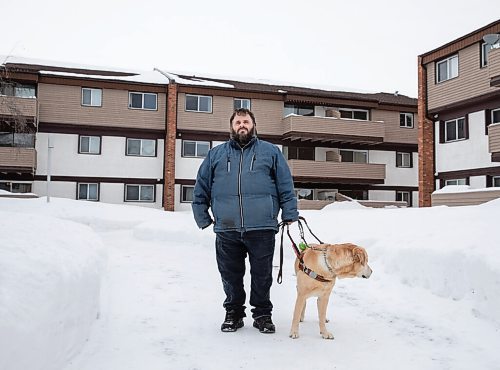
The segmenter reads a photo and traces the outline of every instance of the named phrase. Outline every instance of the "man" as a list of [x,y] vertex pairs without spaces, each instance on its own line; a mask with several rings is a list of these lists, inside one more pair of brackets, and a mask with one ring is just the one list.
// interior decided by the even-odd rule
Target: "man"
[[[272,283],[272,265],[275,243],[275,234],[278,230],[277,216],[281,208],[283,221],[290,223],[298,219],[297,205],[291,173],[281,152],[275,145],[258,139],[256,135],[255,118],[249,109],[237,109],[230,118],[230,141],[211,149],[199,169],[193,197],[192,209],[198,226],[203,229],[214,223],[214,230],[216,234],[216,258],[226,297],[223,305],[226,310],[226,317],[220,329],[224,332],[233,332],[244,326],[246,293],[244,289],[245,259],[248,253],[250,263],[251,283],[250,305],[252,305],[253,326],[263,333],[275,333],[275,327],[271,318],[273,305],[270,300],[270,290]],[[210,207],[214,218],[207,211]]]

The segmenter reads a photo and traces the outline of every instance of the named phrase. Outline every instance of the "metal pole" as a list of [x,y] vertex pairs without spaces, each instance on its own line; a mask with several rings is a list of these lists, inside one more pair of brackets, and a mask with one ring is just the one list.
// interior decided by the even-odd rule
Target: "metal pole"
[[50,201],[50,192],[51,172],[52,152],[53,147],[51,134],[48,134],[48,146],[47,167],[47,203],[51,202]]

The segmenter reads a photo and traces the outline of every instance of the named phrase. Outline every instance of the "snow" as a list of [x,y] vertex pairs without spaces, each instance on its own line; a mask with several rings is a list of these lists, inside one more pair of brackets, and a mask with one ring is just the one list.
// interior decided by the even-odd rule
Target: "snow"
[[471,188],[470,185],[447,185],[442,188],[437,190],[433,192],[433,194],[452,193],[476,192],[496,192],[500,190],[500,188],[496,187],[484,188]]
[[[294,255],[286,236],[283,285],[273,284],[272,296],[277,334],[263,335],[253,328],[251,317],[245,318],[245,327],[234,333],[223,333],[219,330],[224,314],[222,306],[223,294],[214,254],[214,234],[210,229],[198,230],[190,212],[167,212],[146,208],[51,198],[51,202],[39,199],[0,199],[0,370],[62,369],[66,370],[185,369],[283,369],[287,368],[338,369],[496,369],[500,360],[500,235],[497,231],[500,198],[479,206],[383,209],[353,206],[332,205],[321,211],[301,211],[316,235],[326,242],[353,242],[367,248],[373,273],[370,279],[345,279],[337,282],[328,307],[329,327],[336,339],[332,341],[323,340],[319,334],[314,302],[310,299],[298,340],[288,338],[295,298]],[[279,261],[279,233],[275,257],[275,279]],[[292,224],[291,233],[298,238],[298,228]],[[306,240],[314,239],[306,233]]]
[[63,72],[47,71],[41,70],[40,73],[42,75],[46,75],[68,77],[72,77],[90,79],[96,79],[118,81],[139,82],[143,83],[160,84],[164,85],[168,84],[168,80],[165,76],[160,73],[156,71],[134,71],[134,75],[128,76],[113,76],[95,75],[83,74],[67,72]]

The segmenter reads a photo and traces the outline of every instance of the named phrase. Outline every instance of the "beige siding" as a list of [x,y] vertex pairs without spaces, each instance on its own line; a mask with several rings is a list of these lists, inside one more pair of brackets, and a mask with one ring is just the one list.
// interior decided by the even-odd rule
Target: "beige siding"
[[17,115],[29,117],[36,117],[37,109],[37,100],[33,98],[24,98],[9,96],[0,96],[0,115]]
[[384,124],[380,122],[353,120],[329,118],[301,116],[289,116],[283,119],[283,125],[284,133],[295,131],[296,132],[303,132],[315,134],[321,134],[347,136],[384,137]]
[[[166,94],[158,93],[158,111],[153,111],[128,108],[129,98],[129,90],[103,89],[102,94],[102,107],[89,107],[81,105],[81,87],[77,86],[47,84],[39,83],[38,88],[38,97],[40,104],[40,121],[51,123],[61,123],[98,126],[108,126],[139,129],[149,129],[164,130],[166,117]],[[140,86],[134,91],[141,92]]]
[[[229,130],[229,119],[233,111],[234,106],[232,97],[216,96],[212,96],[212,113],[192,112],[186,112],[185,107],[186,94],[179,93],[178,98],[178,117],[177,128],[180,130],[194,130],[212,132],[225,132]],[[282,127],[281,120],[283,112],[283,102],[265,100],[251,99],[251,108],[255,116],[257,123],[257,129],[260,134],[275,135],[282,135]]]
[[[400,128],[400,112],[394,111],[377,110],[373,109],[371,112],[371,118],[375,121],[383,121],[385,128],[385,142],[411,144],[417,144],[418,136],[418,131],[417,126],[418,118],[416,113],[414,113],[414,128]],[[401,112],[405,112],[403,108]]]
[[36,166],[36,152],[34,148],[28,148],[6,147],[0,147],[0,168],[19,168],[34,169]]
[[427,71],[428,97],[428,108],[429,110],[453,103],[468,99],[497,90],[489,85],[490,81],[488,67],[484,68],[480,68],[480,45],[477,43],[459,51],[458,53],[459,59],[459,73],[458,77],[436,84],[435,75],[435,63],[433,62],[426,65]]
[[492,78],[500,76],[500,48],[496,48],[498,49],[493,49],[489,51],[488,58],[488,63],[487,70],[488,68],[489,77]]
[[432,206],[446,205],[449,206],[455,206],[474,205],[481,204],[494,199],[500,198],[500,189],[496,190],[478,191],[463,192],[457,193],[442,193],[432,194]]
[[289,160],[288,163],[294,177],[329,178],[333,179],[337,178],[354,179],[370,179],[385,180],[385,164],[373,164],[338,162],[325,162],[306,160]]
[[488,130],[489,148],[489,152],[492,153],[500,153],[500,124],[496,124],[489,126]]

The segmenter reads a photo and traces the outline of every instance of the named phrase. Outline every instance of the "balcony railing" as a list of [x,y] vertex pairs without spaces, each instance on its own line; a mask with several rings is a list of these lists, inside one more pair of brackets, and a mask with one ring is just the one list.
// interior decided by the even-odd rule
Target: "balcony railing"
[[489,151],[492,155],[493,160],[496,161],[500,161],[500,123],[495,123],[497,124],[493,124],[488,127],[488,133]]
[[369,121],[335,118],[290,115],[282,119],[283,127],[283,134],[286,138],[308,140],[320,140],[343,141],[366,143],[379,143],[384,141],[385,133],[384,123],[377,121]]
[[359,183],[369,183],[374,184],[384,183],[385,177],[385,164],[356,163],[344,162],[339,162],[304,160],[288,160],[288,164],[293,176],[297,180],[320,182]]
[[36,150],[33,148],[11,147],[0,147],[0,171],[6,171],[25,172],[34,173],[36,166]]
[[0,95],[0,115],[7,116],[14,116],[33,117],[37,116],[37,98],[25,98],[12,96]]

